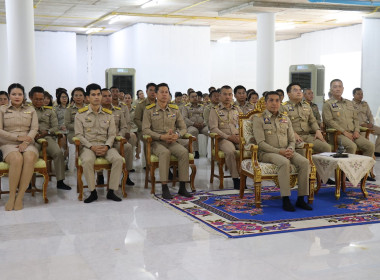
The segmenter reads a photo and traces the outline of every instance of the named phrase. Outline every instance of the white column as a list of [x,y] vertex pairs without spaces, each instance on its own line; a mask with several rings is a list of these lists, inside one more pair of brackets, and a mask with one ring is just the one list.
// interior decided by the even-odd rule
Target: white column
[[265,91],[274,90],[274,57],[275,35],[275,13],[262,13],[257,15],[257,68],[256,72],[257,84],[256,88],[257,92],[261,95]]
[[[361,85],[363,90],[364,96],[364,100],[367,101],[370,106],[372,112],[375,118],[378,112],[380,118],[380,102],[379,96],[380,90],[379,84],[380,62],[380,37],[379,33],[380,27],[380,19],[372,18],[363,18],[362,29],[362,73],[361,78],[362,80]],[[380,125],[380,119],[378,121]]]
[[34,21],[33,0],[5,0],[6,12],[7,37],[8,53],[9,74],[8,79],[10,83],[19,83],[24,86],[26,91],[29,91],[31,87],[35,86],[35,51],[34,28]]

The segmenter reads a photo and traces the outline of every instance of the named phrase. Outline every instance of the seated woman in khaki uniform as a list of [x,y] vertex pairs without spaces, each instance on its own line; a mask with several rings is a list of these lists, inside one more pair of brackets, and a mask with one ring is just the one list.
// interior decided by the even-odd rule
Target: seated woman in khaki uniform
[[[1,149],[5,162],[9,164],[9,199],[5,206],[6,211],[23,209],[23,200],[24,194],[31,180],[34,169],[34,165],[38,158],[38,151],[34,144],[34,139],[38,130],[38,118],[36,112],[33,107],[23,103],[26,98],[23,85],[18,84],[11,84],[8,89],[10,99],[10,103],[0,107],[0,136],[2,143]],[[18,187],[18,194],[16,198],[16,191]]]
[[71,96],[71,97],[74,102],[74,104],[67,107],[65,111],[64,118],[64,125],[67,131],[67,139],[70,144],[74,144],[73,140],[71,139],[73,138],[75,134],[74,127],[75,116],[79,109],[83,108],[86,104],[84,103],[85,97],[85,92],[83,88],[79,87],[77,87],[72,91]]

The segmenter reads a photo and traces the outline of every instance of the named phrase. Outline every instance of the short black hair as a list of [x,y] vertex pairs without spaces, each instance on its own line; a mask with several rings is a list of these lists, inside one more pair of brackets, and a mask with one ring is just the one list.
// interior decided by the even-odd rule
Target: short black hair
[[116,89],[120,90],[119,89],[119,88],[115,86],[112,86],[112,88],[111,86],[109,90]]
[[109,89],[107,88],[102,88],[101,91],[109,91]]
[[297,86],[296,85],[300,87],[301,88],[303,87],[297,82],[293,82],[289,84],[286,89],[287,93],[290,93],[293,86]]
[[198,97],[203,97],[203,93],[200,91],[198,91],[196,92]]
[[95,83],[90,83],[92,84],[87,85],[86,90],[86,95],[88,96],[90,95],[90,91],[93,90],[100,90],[101,92],[101,88],[100,85],[99,85]]
[[132,99],[132,94],[130,92],[126,92],[128,93],[125,93],[125,95],[130,95]]
[[220,91],[221,93],[222,89],[232,89],[229,85],[225,85],[220,88]]
[[212,90],[209,95],[210,99],[214,93],[220,93],[216,90]]
[[211,86],[211,88],[210,86],[208,90],[209,92],[210,94],[212,90],[213,91],[217,89],[213,86]]
[[58,105],[61,105],[61,100],[60,99],[63,94],[65,94],[67,96],[68,100],[69,103],[69,97],[67,92],[66,91],[62,91],[58,94],[57,99],[58,100],[56,100]]
[[175,92],[175,98],[177,97],[181,97],[184,95],[180,92]]
[[353,95],[357,94],[356,93],[356,91],[362,90],[362,89],[358,87],[353,90]]
[[249,94],[248,97],[248,99],[249,101],[252,96],[253,95],[257,95],[255,96],[259,97],[259,95],[256,91],[252,89]]
[[339,79],[333,79],[330,83],[330,89],[332,85],[332,83],[337,82],[341,82],[343,85],[343,82]]
[[170,92],[170,90],[168,84],[164,83],[161,83],[157,85],[156,84],[155,91],[157,93],[160,87],[167,87],[169,91],[169,94],[172,96]]
[[240,85],[239,85],[235,87],[234,90],[234,95],[236,95],[237,91],[241,89],[245,89],[243,90],[246,91],[246,88],[244,86]]
[[267,101],[270,95],[276,95],[280,97],[279,93],[276,91],[267,91],[265,94],[265,103]]
[[157,85],[155,83],[151,82],[147,84],[146,87],[146,92],[150,87],[154,87],[156,90]]
[[43,93],[45,95],[44,93],[45,91],[42,87],[38,86],[36,86],[32,88],[29,93],[29,98],[33,98],[34,94],[37,93]]
[[64,88],[57,88],[56,90],[56,94],[55,94],[57,99],[58,99],[58,95],[62,92],[66,92],[67,94],[67,90]]
[[9,100],[9,96],[7,92],[5,91],[0,91],[0,95],[6,95]]
[[280,94],[284,95],[284,91],[281,89],[277,89],[276,92],[278,93],[282,93]]

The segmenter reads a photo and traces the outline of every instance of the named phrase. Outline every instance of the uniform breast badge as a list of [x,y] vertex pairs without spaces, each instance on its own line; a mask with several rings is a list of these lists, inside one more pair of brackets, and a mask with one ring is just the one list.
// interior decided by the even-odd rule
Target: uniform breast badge
[[271,120],[267,117],[264,117],[264,124],[271,124]]

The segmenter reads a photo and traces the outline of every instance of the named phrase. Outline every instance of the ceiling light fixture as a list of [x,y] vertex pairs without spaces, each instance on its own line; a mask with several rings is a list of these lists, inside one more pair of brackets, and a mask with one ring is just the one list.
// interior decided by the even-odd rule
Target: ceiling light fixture
[[94,33],[99,32],[104,29],[102,28],[89,28],[86,32],[86,34],[90,34]]
[[151,0],[147,2],[142,5],[141,4],[141,8],[144,8],[142,9],[158,5],[159,4],[159,0]]

